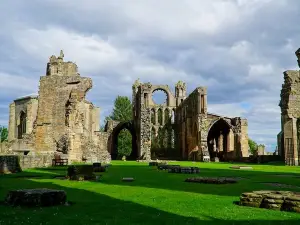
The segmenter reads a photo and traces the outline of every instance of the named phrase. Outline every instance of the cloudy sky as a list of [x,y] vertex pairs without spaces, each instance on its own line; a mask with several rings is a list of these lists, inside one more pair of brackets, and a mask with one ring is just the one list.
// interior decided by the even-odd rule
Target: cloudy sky
[[0,124],[8,126],[8,104],[17,97],[38,92],[39,77],[45,74],[46,64],[52,54],[58,55],[60,50],[64,50],[66,60],[75,61],[82,76],[87,76],[93,78],[93,88],[88,94],[87,98],[102,109],[101,118],[110,113],[114,99],[118,95],[131,96],[131,85],[138,77],[142,81],[168,85],[173,88],[178,79],[186,81],[189,93],[198,86],[208,86],[208,96],[209,112],[231,116],[239,116],[247,118],[249,122],[249,136],[256,141],[267,146],[268,151],[274,151],[276,144],[276,136],[280,129],[280,109],[278,105],[283,76],[282,72],[289,69],[298,69],[294,52],[300,47],[300,0],[145,0],[41,0],[1,0],[0,5],[0,24]]

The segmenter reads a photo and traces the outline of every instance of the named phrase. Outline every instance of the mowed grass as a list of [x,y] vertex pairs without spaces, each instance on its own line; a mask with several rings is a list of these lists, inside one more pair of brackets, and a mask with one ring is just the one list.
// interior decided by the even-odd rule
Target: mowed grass
[[[101,225],[110,224],[120,225],[125,224],[176,224],[180,225],[191,224],[219,224],[228,225],[234,224],[238,225],[251,224],[281,224],[300,225],[300,214],[239,206],[234,204],[242,192],[257,190],[291,190],[300,192],[300,188],[280,188],[263,184],[263,182],[277,182],[300,187],[300,167],[292,167],[277,165],[251,165],[254,170],[246,171],[228,169],[232,164],[224,163],[208,163],[176,162],[168,164],[178,164],[188,166],[200,166],[200,174],[196,175],[186,174],[171,174],[164,171],[159,171],[154,167],[150,167],[145,163],[113,161],[111,167],[103,175],[100,181],[94,182],[78,182],[55,179],[54,176],[65,175],[66,168],[31,169],[18,174],[0,175],[0,200],[4,200],[5,196],[9,190],[28,188],[50,188],[66,190],[68,201],[72,202],[71,206],[65,206],[42,208],[30,208],[10,207],[0,204],[0,225],[19,224],[61,224],[65,225],[72,224],[97,224]],[[185,178],[194,176],[223,177],[243,177],[238,183],[222,185],[188,183],[184,182]],[[122,177],[132,177],[136,180],[131,183],[121,182]],[[279,176],[277,175],[292,175],[290,176]]]

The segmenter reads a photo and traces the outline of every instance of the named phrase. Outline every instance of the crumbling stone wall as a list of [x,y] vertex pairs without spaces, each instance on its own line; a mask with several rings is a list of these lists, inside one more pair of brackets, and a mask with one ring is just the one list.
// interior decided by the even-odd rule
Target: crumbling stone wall
[[11,155],[1,156],[0,154],[0,174],[7,173],[13,173],[18,172],[22,169],[20,169],[18,156]]
[[[299,147],[300,139],[300,124],[299,120],[300,116],[300,70],[288,70],[283,73],[284,75],[284,82],[282,86],[280,97],[281,99],[279,105],[281,109],[281,131],[278,135],[277,140],[278,140],[279,154],[284,158],[287,165],[299,165],[300,155]],[[295,53],[298,59],[298,64],[300,67],[300,48]]]
[[51,166],[53,157],[53,155],[49,154],[45,154],[41,155],[37,154],[29,155],[20,155],[14,154],[16,155],[0,155],[0,174],[3,173],[13,173],[18,172],[24,169],[34,168],[38,168]]
[[[188,159],[203,160],[203,156],[209,156],[208,136],[211,128],[220,120],[225,121],[228,127],[226,135],[222,134],[218,135],[218,148],[222,150],[227,149],[224,153],[226,160],[240,159],[244,157],[248,157],[248,127],[247,120],[239,117],[232,118],[215,115],[207,112],[207,91],[206,87],[197,87],[190,95],[186,96],[186,84],[179,80],[175,87],[175,95],[172,94],[167,85],[153,85],[150,83],[141,83],[138,79],[133,86],[133,110],[134,122],[138,137],[140,158],[148,160],[151,158],[151,144],[153,144],[153,139],[159,134],[159,129],[163,128],[166,124],[164,120],[166,113],[170,114],[170,118],[173,118],[175,122],[171,122],[171,126],[175,133],[175,147],[180,153],[181,159]],[[157,90],[161,90],[165,92],[167,96],[167,102],[162,105],[156,105],[151,98],[152,93]],[[158,116],[159,111],[163,112],[162,120],[158,121]],[[226,138],[225,145],[225,149],[222,141]]]
[[236,118],[231,118],[213,114],[207,112],[207,89],[204,87],[198,87],[176,108],[176,115],[177,137],[180,144],[180,149],[182,149],[182,157],[185,159],[203,160],[203,156],[208,156],[213,157],[211,147],[208,142],[214,141],[209,139],[209,133],[213,127],[218,124],[219,121],[224,121],[224,123],[227,127],[226,134],[220,127],[218,136],[212,138],[215,138],[214,149],[215,155],[218,155],[217,152],[221,152],[224,157],[224,160],[231,160],[249,156],[248,155],[248,131],[247,120],[238,117]]
[[[9,134],[10,150],[14,152],[23,151],[37,152],[40,154],[49,154],[56,153],[68,155],[69,162],[76,161],[94,161],[99,160],[110,161],[110,156],[107,151],[106,143],[107,135],[99,133],[100,127],[100,118],[99,120],[100,109],[85,99],[86,94],[92,87],[92,79],[85,77],[81,77],[76,64],[72,62],[64,62],[62,50],[59,56],[51,56],[47,64],[46,75],[40,78],[39,95],[35,96],[24,97],[16,100],[10,105]],[[20,137],[18,129],[20,111],[26,116],[26,127],[23,123],[23,130],[27,131]]]
[[8,153],[9,151],[9,146],[7,141],[3,141],[5,142],[0,143],[0,155],[3,155]]
[[[167,85],[153,85],[150,83],[141,83],[138,79],[132,87],[133,91],[133,112],[135,129],[137,133],[138,149],[138,153],[141,159],[150,160],[151,156],[151,148],[153,148],[154,138],[158,137],[160,133],[165,132],[167,137],[168,135],[170,140],[175,128],[174,123],[174,119],[175,109],[180,102],[185,98],[186,89],[185,88],[185,84],[180,83],[176,86],[175,93],[175,97]],[[165,92],[167,98],[165,104],[157,104],[153,101],[152,96],[153,93],[159,90]],[[162,147],[164,148],[173,147],[167,143]]]

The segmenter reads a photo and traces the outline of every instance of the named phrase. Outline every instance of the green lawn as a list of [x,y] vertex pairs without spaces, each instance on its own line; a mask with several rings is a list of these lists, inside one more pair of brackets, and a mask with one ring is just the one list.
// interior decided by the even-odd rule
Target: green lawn
[[[281,224],[300,225],[300,214],[237,206],[233,202],[238,200],[242,192],[257,190],[292,190],[300,192],[300,188],[288,189],[278,188],[262,184],[262,182],[278,182],[296,186],[300,186],[300,178],[280,176],[275,176],[282,174],[300,176],[300,167],[290,167],[278,165],[252,165],[253,171],[245,171],[228,169],[231,164],[219,163],[202,163],[182,162],[173,164],[196,166],[200,167],[200,176],[225,176],[246,178],[241,180],[236,184],[217,185],[207,184],[188,183],[184,182],[185,178],[196,176],[185,174],[170,174],[165,171],[159,171],[154,167],[150,167],[145,163],[113,161],[112,166],[103,175],[101,181],[93,182],[81,182],[53,179],[54,176],[65,174],[65,168],[33,169],[17,174],[0,176],[0,200],[3,200],[8,190],[26,188],[51,188],[62,189],[67,192],[68,201],[72,202],[72,206],[64,206],[44,208],[14,208],[0,204],[0,225],[19,224],[54,224],[58,225],[77,224],[97,224],[101,225],[110,224],[120,225],[125,224],[176,224],[180,225],[189,224],[219,224],[228,225],[234,224],[238,225],[251,224]],[[120,182],[122,177],[134,177],[135,181],[131,183]]]

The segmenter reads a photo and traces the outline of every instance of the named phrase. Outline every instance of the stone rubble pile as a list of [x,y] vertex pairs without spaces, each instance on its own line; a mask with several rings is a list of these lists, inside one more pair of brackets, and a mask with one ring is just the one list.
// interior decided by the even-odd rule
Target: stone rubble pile
[[271,191],[265,190],[267,191],[256,191],[243,193],[240,197],[240,200],[239,205],[243,206],[247,206],[261,208],[262,208],[285,211],[296,212],[300,213],[300,193],[297,193],[289,191]]
[[8,205],[15,206],[27,206],[32,207],[45,206],[64,205],[66,202],[66,192],[62,190],[44,189],[25,189],[23,190],[13,190],[8,193],[5,199],[5,203]]
[[196,174],[200,172],[200,169],[197,167],[184,167],[176,166],[172,166],[168,168],[168,172],[171,173],[179,173],[192,174]]
[[184,181],[187,182],[203,183],[214,184],[224,184],[233,183],[237,183],[237,179],[232,178],[220,177],[195,177],[191,178],[188,178]]

